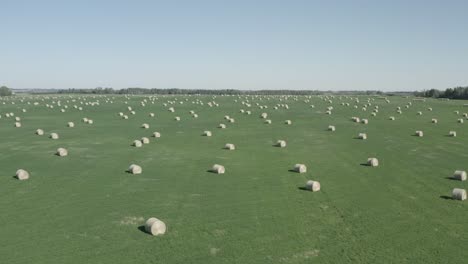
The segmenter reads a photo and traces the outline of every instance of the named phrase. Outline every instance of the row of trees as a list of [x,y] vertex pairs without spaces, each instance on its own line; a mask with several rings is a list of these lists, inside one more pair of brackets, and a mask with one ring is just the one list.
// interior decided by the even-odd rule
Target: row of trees
[[416,92],[415,95],[417,96],[426,97],[439,98],[460,99],[468,99],[468,86],[466,87],[462,87],[448,88],[444,91],[438,90],[436,89],[432,89],[421,92]]
[[11,88],[10,90],[9,88],[5,86],[1,86],[0,89],[0,96],[11,96],[12,94]]
[[[112,88],[106,88],[98,87],[94,89],[76,89],[74,88],[58,90],[58,93],[65,94],[142,94],[177,95],[185,94],[194,95],[198,94],[209,95],[219,95],[223,94],[232,95],[314,95],[336,93],[332,91],[304,90],[246,90],[224,89],[219,90],[197,89],[189,89],[169,88],[165,89],[159,88],[153,88],[149,89],[143,88],[127,88],[116,90]],[[343,94],[351,94],[381,95],[385,93],[380,91],[347,91],[338,93]]]

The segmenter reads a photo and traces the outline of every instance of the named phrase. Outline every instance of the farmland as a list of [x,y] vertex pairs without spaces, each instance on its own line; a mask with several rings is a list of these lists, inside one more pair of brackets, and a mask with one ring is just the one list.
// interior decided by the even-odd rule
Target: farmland
[[[406,263],[465,263],[468,258],[468,202],[451,200],[452,188],[468,189],[467,182],[450,179],[455,170],[468,170],[468,120],[462,114],[468,112],[467,101],[388,97],[389,103],[380,97],[314,96],[74,96],[63,95],[19,96],[0,98],[0,166],[1,170],[0,185],[0,263]],[[166,223],[168,230],[163,236],[150,236],[141,227],[149,217],[156,217]],[[320,181],[321,190],[313,193],[302,189],[308,180]],[[29,180],[19,181],[13,177],[19,168],[30,172]],[[140,165],[143,173],[135,175],[126,172],[131,163]],[[150,143],[138,148],[131,146],[132,142],[148,136]],[[227,171],[223,174],[208,172],[214,164],[222,164]],[[289,171],[298,163],[307,165],[307,173]],[[377,157],[379,167],[363,166],[369,157]],[[53,155],[60,146],[68,150],[68,157]],[[352,116],[368,119],[368,124],[353,122]],[[279,139],[288,143],[284,148],[274,147]],[[235,150],[222,149],[226,143],[235,144]],[[60,136],[56,141],[48,138],[53,131]],[[367,140],[357,139],[358,133],[367,133]],[[15,117],[20,117],[21,127],[14,127]],[[35,135],[36,128],[44,130],[44,136]],[[413,136],[418,129],[424,132],[424,137]],[[266,112],[271,125],[259,116]],[[93,119],[93,125],[82,122],[83,118]],[[150,137],[154,131],[160,132],[161,138]],[[207,130],[212,132],[211,138],[201,135]],[[457,137],[448,137],[449,131],[456,131]],[[325,113],[329,105],[333,107],[329,116]],[[226,114],[236,122],[230,123],[225,118]],[[67,127],[67,122],[74,122],[75,128]],[[328,131],[330,125],[336,126],[336,131]],[[225,130],[217,127],[222,123],[226,125]],[[370,115],[377,105],[376,116]],[[141,127],[145,123],[149,125],[148,130]],[[395,112],[401,106],[402,115]],[[192,109],[199,117],[189,114]],[[120,112],[129,117],[123,119]]]

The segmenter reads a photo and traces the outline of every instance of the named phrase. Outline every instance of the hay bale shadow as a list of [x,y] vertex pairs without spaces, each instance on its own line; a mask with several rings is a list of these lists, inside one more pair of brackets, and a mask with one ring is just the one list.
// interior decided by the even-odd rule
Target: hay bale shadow
[[441,195],[440,198],[447,200],[453,200],[453,198],[449,196],[445,195]]
[[447,179],[455,181],[459,181],[459,180],[451,176],[448,176],[444,178]]
[[299,173],[299,172],[293,169],[290,169],[287,171],[295,173]]
[[136,228],[147,235],[152,235],[148,233],[147,233],[145,229],[145,226],[143,225],[139,226]]
[[371,167],[370,166],[368,163],[360,163],[361,166]]
[[302,187],[298,187],[299,190],[306,191],[311,191],[305,187],[301,186]]

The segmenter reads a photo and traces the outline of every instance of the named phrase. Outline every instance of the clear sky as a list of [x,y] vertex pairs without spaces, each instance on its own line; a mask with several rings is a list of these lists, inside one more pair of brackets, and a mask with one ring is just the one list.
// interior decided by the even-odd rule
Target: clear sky
[[468,1],[444,0],[343,1],[283,0],[224,0],[151,1],[135,0],[77,0],[73,1],[29,0],[0,0],[0,84],[15,88],[77,88],[114,87],[236,89],[308,89],[331,90],[378,89],[389,91],[443,88],[468,84]]

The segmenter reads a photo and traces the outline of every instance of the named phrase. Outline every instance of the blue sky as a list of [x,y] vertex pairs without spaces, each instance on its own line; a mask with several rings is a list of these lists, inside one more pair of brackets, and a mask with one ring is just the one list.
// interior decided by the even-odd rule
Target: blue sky
[[165,88],[169,87],[217,89],[299,89],[344,90],[377,89],[389,91],[402,90],[443,89],[449,87],[468,84],[468,1],[397,1],[319,1],[277,0],[195,1],[107,1],[101,0],[47,1],[0,0],[0,84],[15,88],[92,88],[100,86],[118,88],[128,87]]

